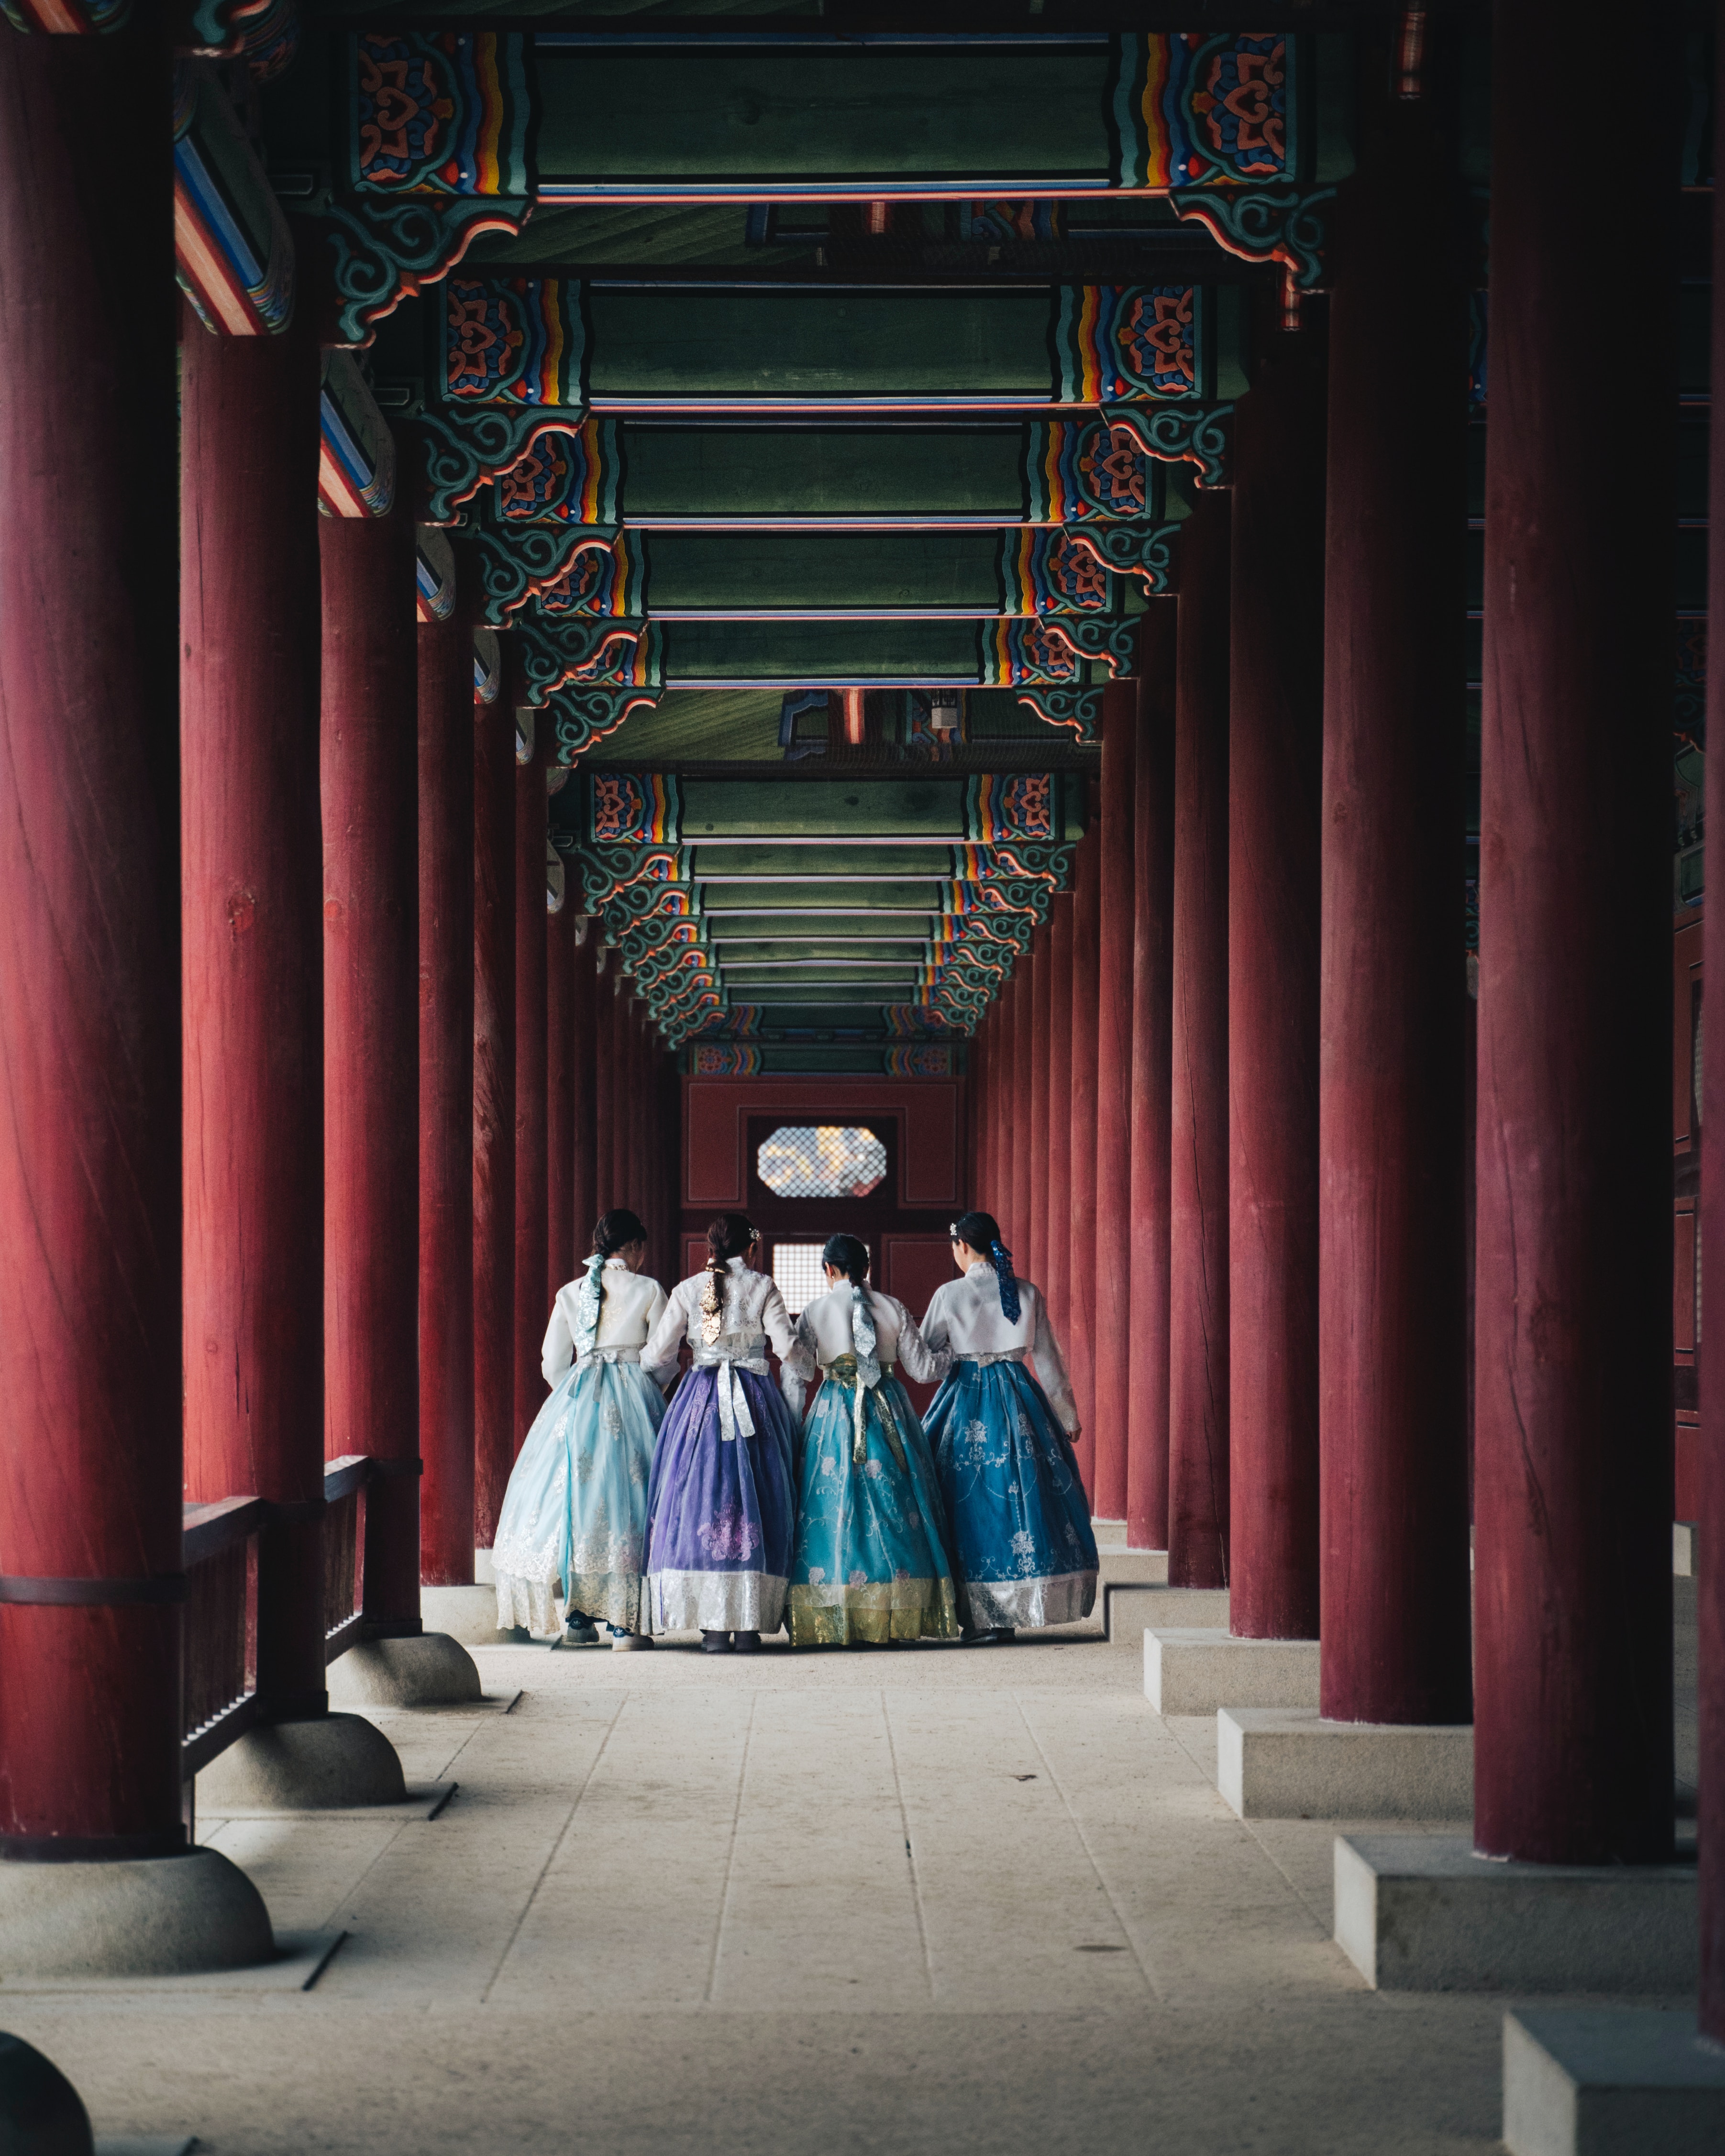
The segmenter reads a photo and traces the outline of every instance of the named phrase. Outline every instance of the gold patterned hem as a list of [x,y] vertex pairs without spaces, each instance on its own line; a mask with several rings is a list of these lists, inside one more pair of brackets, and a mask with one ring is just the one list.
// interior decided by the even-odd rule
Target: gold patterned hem
[[954,1584],[950,1579],[924,1578],[849,1586],[794,1584],[788,1589],[787,1618],[793,1646],[878,1643],[922,1638],[957,1639],[962,1633]]

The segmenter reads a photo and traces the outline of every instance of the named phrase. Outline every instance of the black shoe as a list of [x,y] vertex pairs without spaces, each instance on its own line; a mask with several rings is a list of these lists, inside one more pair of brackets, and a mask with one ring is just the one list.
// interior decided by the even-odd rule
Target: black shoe
[[702,1634],[702,1649],[708,1654],[722,1654],[732,1651],[732,1638],[728,1632],[704,1630]]
[[737,1630],[732,1635],[735,1650],[742,1653],[752,1653],[762,1650],[762,1639],[758,1630]]

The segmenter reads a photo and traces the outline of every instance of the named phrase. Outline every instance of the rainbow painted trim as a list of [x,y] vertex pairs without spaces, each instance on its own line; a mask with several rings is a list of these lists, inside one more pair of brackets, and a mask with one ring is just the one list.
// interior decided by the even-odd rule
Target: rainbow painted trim
[[1208,310],[1202,288],[1189,285],[1060,287],[1054,295],[1051,336],[1056,366],[1057,403],[1118,403],[1197,396],[1204,393],[1210,367]]
[[420,526],[416,535],[416,607],[418,621],[426,624],[448,620],[453,615],[456,595],[456,568],[453,547],[445,532],[437,526]]
[[984,686],[1017,686],[1024,683],[1075,684],[1082,680],[1082,657],[1051,619],[1010,619],[978,624],[978,679]]
[[759,1047],[725,1044],[702,1044],[693,1046],[690,1053],[690,1075],[696,1077],[749,1077],[760,1075],[762,1065],[762,1052]]
[[628,532],[619,532],[608,542],[582,546],[566,568],[536,590],[542,612],[550,616],[580,615],[617,619],[644,617],[646,611],[646,562],[639,543],[632,544]]
[[177,280],[206,328],[214,333],[247,337],[279,333],[291,321],[295,294],[295,250],[288,226],[260,166],[215,77],[203,66],[182,62],[176,68],[174,111],[174,224]]
[[357,518],[380,517],[388,513],[394,500],[396,459],[393,439],[351,353],[339,351],[326,353],[320,407],[321,437],[318,492],[319,508],[326,516]]
[[887,1077],[914,1079],[945,1079],[952,1075],[952,1050],[947,1045],[921,1045],[889,1048],[883,1051],[883,1070]]
[[1003,533],[999,565],[1002,614],[1008,616],[1037,616],[1051,613],[1105,612],[1112,605],[1112,578],[1101,557],[1073,542],[1062,529],[1029,526]]
[[590,827],[593,843],[644,845],[675,844],[680,837],[680,793],[677,780],[671,774],[595,772],[589,774],[588,797]]

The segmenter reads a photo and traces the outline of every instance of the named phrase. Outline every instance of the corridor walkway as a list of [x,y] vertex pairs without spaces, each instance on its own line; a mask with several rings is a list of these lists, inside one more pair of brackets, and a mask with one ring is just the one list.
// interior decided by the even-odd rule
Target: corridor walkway
[[675,1645],[651,1654],[481,1649],[486,1708],[380,1715],[413,1784],[459,1784],[436,1818],[200,1822],[264,1890],[280,1931],[340,1928],[348,1934],[310,1993],[157,1987],[42,1994],[6,1987],[8,2025],[48,2051],[81,2087],[99,2133],[195,2132],[208,2156],[515,2156],[515,2152],[1018,2152],[1424,2155],[1498,2147],[1501,1999],[1372,1994],[1329,1940],[1330,1824],[1239,1822],[1214,1794],[1213,1721],[1160,1720],[1142,1699],[1140,1657],[1085,1625],[988,1652],[935,1648],[714,1661]]

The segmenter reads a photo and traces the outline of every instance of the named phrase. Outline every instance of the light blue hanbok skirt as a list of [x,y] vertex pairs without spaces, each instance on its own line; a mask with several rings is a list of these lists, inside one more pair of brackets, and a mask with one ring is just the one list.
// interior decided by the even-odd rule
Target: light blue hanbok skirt
[[603,1351],[577,1363],[553,1389],[533,1424],[512,1471],[493,1544],[499,1630],[523,1625],[541,1636],[560,1632],[562,1622],[552,1605],[634,1631],[648,1630],[642,1583],[645,1557],[648,1486],[656,1435],[665,1409],[660,1389],[634,1360],[618,1359],[619,1351]]
[[864,1394],[863,1460],[855,1460],[855,1358],[835,1360],[809,1413],[802,1440],[798,1522],[788,1599],[788,1625],[793,1645],[958,1637],[960,1626],[954,1578],[947,1549],[944,1509],[929,1443],[901,1383],[890,1372]]
[[959,1573],[961,1608],[974,1628],[1037,1628],[1080,1620],[1093,1609],[1099,1564],[1086,1498],[1062,1429],[1036,1378],[1021,1361],[957,1360],[930,1407],[925,1424],[935,1454]]

